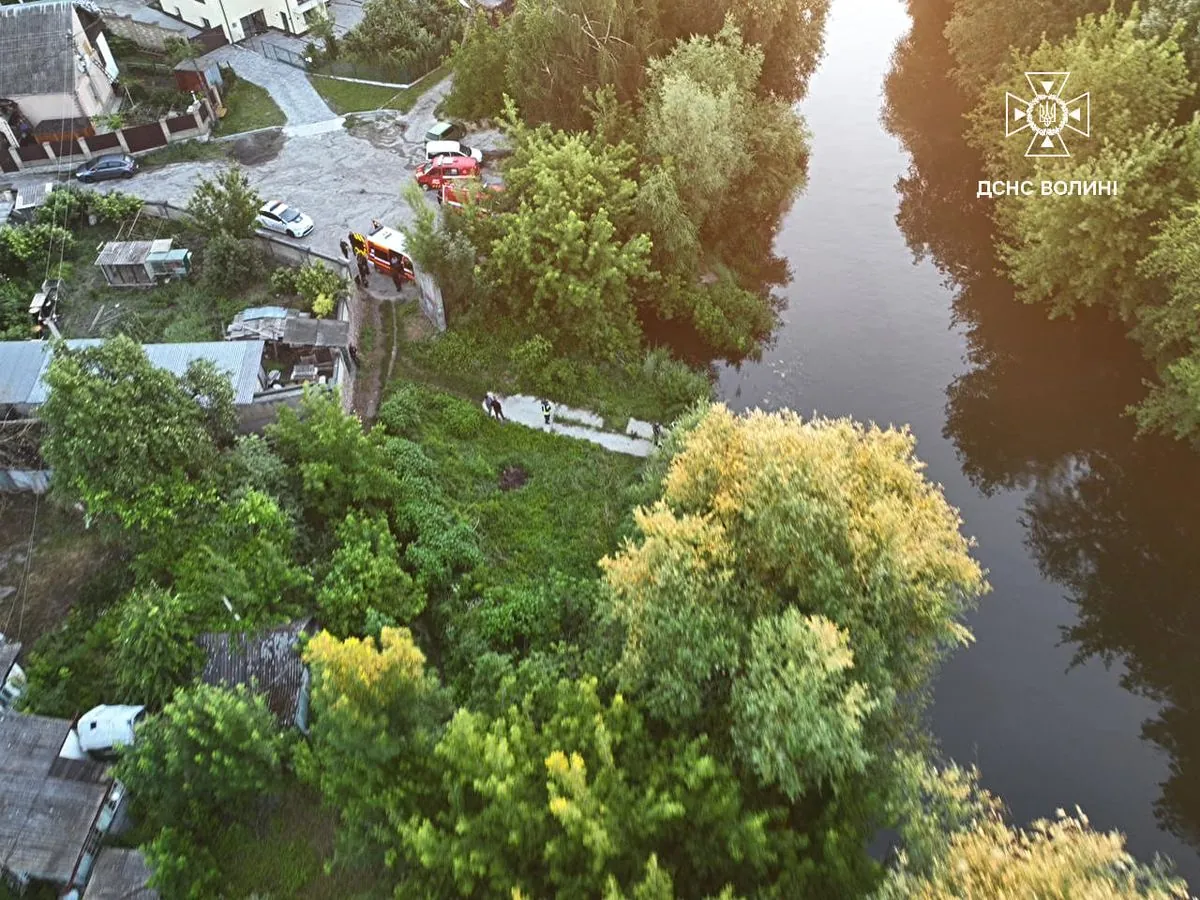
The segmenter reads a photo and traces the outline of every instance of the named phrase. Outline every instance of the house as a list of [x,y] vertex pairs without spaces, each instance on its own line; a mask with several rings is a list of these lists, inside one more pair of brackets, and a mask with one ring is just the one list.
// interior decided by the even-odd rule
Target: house
[[[256,403],[256,396],[265,386],[265,374],[262,369],[263,341],[234,343],[226,342],[149,344],[142,346],[151,364],[182,376],[193,361],[207,360],[228,377],[234,393],[234,406],[241,413]],[[49,391],[43,379],[53,357],[53,344],[41,341],[0,342],[0,421],[7,416],[16,418],[32,416],[45,400]],[[104,341],[96,339],[66,340],[65,345],[72,350],[101,345]]]
[[151,873],[143,855],[140,851],[106,846],[100,850],[81,900],[158,900],[159,893],[146,885]]
[[218,27],[230,42],[238,42],[273,29],[289,34],[298,35],[306,33],[313,24],[324,18],[331,18],[328,9],[328,0],[159,0],[158,4],[164,12],[194,26],[206,29]]
[[70,720],[0,711],[0,876],[20,889],[34,881],[46,881],[60,888],[82,890],[88,879],[103,835],[111,830],[124,801],[124,788],[112,779],[105,764],[77,757],[70,745],[74,733]]
[[31,142],[57,140],[90,135],[94,118],[116,112],[121,98],[112,88],[119,71],[102,33],[96,32],[95,43],[86,33],[79,14],[70,0],[40,0],[32,2],[0,6],[0,32],[5,50],[0,53],[0,137],[0,145],[15,147]]
[[212,686],[234,687],[242,685],[264,696],[268,707],[283,727],[295,726],[307,734],[310,682],[310,673],[299,652],[301,635],[312,633],[312,619],[305,619],[252,634],[223,632],[202,634],[197,640],[207,657],[200,681]]
[[173,248],[172,238],[150,241],[110,241],[105,243],[93,265],[101,268],[109,285],[115,287],[151,287],[174,278],[186,278],[191,272],[191,251],[183,248]]

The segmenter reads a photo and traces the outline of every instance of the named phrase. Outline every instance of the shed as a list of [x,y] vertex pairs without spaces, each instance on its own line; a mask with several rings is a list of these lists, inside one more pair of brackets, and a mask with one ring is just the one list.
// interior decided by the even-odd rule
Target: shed
[[295,725],[302,731],[307,731],[309,682],[311,678],[299,652],[300,636],[311,631],[312,619],[305,619],[252,634],[223,632],[202,634],[197,640],[207,657],[200,679],[203,683],[214,686],[234,687],[242,685],[264,696],[268,706],[283,726]]
[[94,264],[101,268],[109,285],[116,287],[149,287],[174,277],[184,277],[190,273],[192,251],[180,248],[173,248],[171,238],[152,241],[109,241],[104,244]]
[[143,854],[138,850],[110,847],[104,847],[99,853],[82,900],[158,900],[159,893],[147,885],[151,872]]
[[95,763],[60,760],[59,752],[72,728],[67,720],[7,712],[0,714],[0,870],[21,884],[35,878],[61,885],[80,884],[85,880],[98,834],[109,826],[116,802],[109,797],[114,783]]
[[256,339],[284,344],[291,347],[325,347],[348,348],[350,341],[350,322],[339,319],[319,319],[292,309],[281,307],[256,307],[239,312],[226,330],[226,340]]
[[[261,369],[264,343],[247,341],[239,343],[220,342],[145,344],[142,348],[151,364],[177,375],[184,375],[192,361],[207,360],[229,378],[233,389],[235,407],[251,404],[262,380]],[[23,403],[31,408],[42,405],[48,395],[48,388],[43,379],[51,359],[51,345],[45,342],[31,341],[0,343],[0,373],[4,370],[6,351],[15,343],[19,346],[29,345],[38,348],[43,357],[39,376],[25,396]],[[100,345],[104,342],[99,339],[66,340],[66,346],[73,350]]]

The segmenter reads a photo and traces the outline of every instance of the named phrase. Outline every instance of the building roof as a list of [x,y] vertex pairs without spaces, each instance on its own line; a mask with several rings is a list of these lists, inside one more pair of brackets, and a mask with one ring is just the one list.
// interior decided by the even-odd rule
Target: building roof
[[141,266],[152,253],[162,253],[170,250],[173,242],[169,239],[154,241],[110,241],[105,243],[94,263],[97,266],[113,266],[126,265]]
[[[246,405],[252,402],[258,387],[264,345],[262,341],[144,344],[142,348],[151,364],[182,376],[192,361],[209,360],[229,377],[233,388],[235,405]],[[52,357],[52,344],[41,341],[0,342],[0,405],[16,404],[39,405],[45,401],[49,391],[43,379]],[[101,345],[104,341],[97,339],[66,340],[67,347],[73,350]],[[37,371],[31,377],[30,373],[36,365]]]
[[336,319],[320,319],[301,315],[297,310],[278,307],[260,307],[245,310],[237,314],[226,330],[227,340],[258,339],[282,343],[295,347],[348,347],[350,340],[349,322]]
[[312,620],[306,619],[253,634],[207,633],[196,639],[208,656],[200,680],[207,685],[231,687],[242,685],[264,695],[268,706],[282,724],[289,726],[295,722],[305,681],[305,667],[297,646],[300,635],[309,629]]
[[47,344],[40,341],[12,341],[0,343],[0,406],[25,403],[31,391],[37,382],[45,362]]
[[108,776],[97,777],[97,765],[85,763],[80,766],[61,765],[58,754],[71,728],[70,721],[8,712],[0,716],[0,868],[61,884],[68,882],[110,787]]
[[22,643],[11,642],[4,640],[0,640],[0,687],[4,684],[15,663],[22,647]]
[[15,98],[29,95],[74,93],[76,79],[73,6],[68,0],[43,0],[43,1],[0,6],[0,32],[6,52],[0,53],[0,97]]
[[158,900],[159,893],[146,885],[151,873],[142,853],[138,850],[109,847],[104,847],[99,854],[93,868],[82,900]]

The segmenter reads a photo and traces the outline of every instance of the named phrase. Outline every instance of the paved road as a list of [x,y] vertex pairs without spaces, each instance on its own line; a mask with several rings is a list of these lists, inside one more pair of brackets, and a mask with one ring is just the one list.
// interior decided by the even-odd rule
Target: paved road
[[230,66],[238,76],[264,88],[284,113],[289,125],[309,124],[335,118],[335,115],[311,84],[303,71],[287,64],[267,58],[261,54],[235,45],[225,45],[205,55],[203,59]]
[[[547,427],[540,405],[541,399],[523,395],[499,396],[504,417],[513,423],[597,444],[611,451],[639,457],[648,457],[654,448],[653,442],[642,435],[649,436],[652,432],[650,424],[631,419],[625,435],[603,430],[603,420],[592,412],[574,409],[552,402],[551,424]],[[481,400],[481,404],[486,412],[486,407]]]

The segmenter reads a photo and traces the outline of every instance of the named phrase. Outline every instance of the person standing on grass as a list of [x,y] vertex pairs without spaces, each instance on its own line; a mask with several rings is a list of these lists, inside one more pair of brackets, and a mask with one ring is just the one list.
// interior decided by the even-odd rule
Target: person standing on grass
[[541,402],[541,409],[544,419],[545,424],[548,428],[551,424],[552,407],[548,400],[543,399]]
[[498,422],[504,422],[505,419],[499,399],[493,395],[488,395],[492,398],[490,399],[492,413]]

